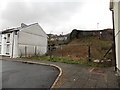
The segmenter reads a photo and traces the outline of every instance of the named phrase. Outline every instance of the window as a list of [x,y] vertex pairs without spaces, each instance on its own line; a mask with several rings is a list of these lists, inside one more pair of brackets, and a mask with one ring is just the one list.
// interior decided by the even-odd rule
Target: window
[[10,43],[10,34],[7,34],[7,43]]

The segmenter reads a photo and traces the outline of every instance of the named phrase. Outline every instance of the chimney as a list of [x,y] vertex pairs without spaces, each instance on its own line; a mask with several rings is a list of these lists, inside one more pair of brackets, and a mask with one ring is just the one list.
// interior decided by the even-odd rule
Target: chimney
[[27,25],[23,23],[21,23],[21,27],[23,28],[28,26]]

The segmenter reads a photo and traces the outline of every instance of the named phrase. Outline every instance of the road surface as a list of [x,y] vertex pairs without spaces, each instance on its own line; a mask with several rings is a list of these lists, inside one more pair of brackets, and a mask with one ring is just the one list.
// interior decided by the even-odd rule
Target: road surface
[[27,64],[19,62],[10,61],[2,60],[2,88],[50,88],[54,82],[57,77],[57,76],[59,73],[58,69],[54,67],[41,65],[31,64]]

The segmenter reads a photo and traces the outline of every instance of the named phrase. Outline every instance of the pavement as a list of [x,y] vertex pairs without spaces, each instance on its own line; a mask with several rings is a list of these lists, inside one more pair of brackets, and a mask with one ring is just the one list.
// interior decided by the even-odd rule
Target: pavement
[[2,88],[51,88],[51,87],[56,79],[59,73],[58,69],[54,67],[48,66],[43,65],[29,64],[18,62],[3,60],[2,61]]
[[113,67],[106,68],[102,68],[94,67],[86,66],[74,64],[68,64],[56,62],[43,61],[39,60],[28,60],[18,59],[20,60],[16,59],[11,59],[7,57],[3,57],[2,59],[11,60],[16,60],[20,61],[18,60],[28,61],[39,62],[49,64],[53,64],[59,66],[62,70],[63,73],[62,74],[58,81],[55,85],[54,88],[118,88],[118,89],[120,88],[119,83],[119,77],[118,77],[116,72],[115,72]]

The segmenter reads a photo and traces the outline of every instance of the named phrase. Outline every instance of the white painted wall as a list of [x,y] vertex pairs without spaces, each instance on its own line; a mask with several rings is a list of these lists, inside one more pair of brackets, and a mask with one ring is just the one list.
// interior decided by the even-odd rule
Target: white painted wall
[[[18,48],[18,35],[16,35],[14,34],[14,42],[13,45],[14,47],[13,47],[13,56],[11,57],[16,58],[20,56],[18,55],[18,50],[20,49]],[[14,33],[14,32],[13,32]]]
[[2,34],[0,34],[0,55],[1,53],[1,47],[2,43],[1,45],[2,41]]
[[6,55],[6,38],[5,40],[6,34],[3,34],[2,37],[2,41],[1,45],[2,43],[1,48],[2,46],[1,50],[1,54],[3,55]]
[[[117,67],[120,71],[120,2],[118,3],[119,2],[114,2],[114,11],[115,25],[115,34],[116,38],[115,36],[116,44],[116,59]],[[118,32],[119,32],[119,33],[118,34]]]
[[13,33],[14,35],[13,31],[10,36],[10,56],[12,59],[13,55],[13,49],[14,45],[13,47],[13,40],[14,42],[13,38],[14,40],[13,36],[14,37]]
[[2,41],[2,34],[0,32],[0,44]]
[[[18,55],[21,56],[26,56],[24,55],[29,56],[34,56],[35,54],[35,47],[36,49],[36,54],[40,56],[41,55],[45,54],[47,51],[47,36],[46,34],[38,24],[33,24],[35,25],[32,25],[28,27],[21,29],[18,34]],[[26,51],[26,55],[25,53]]]
[[[11,37],[11,34],[12,33],[8,33],[6,34],[0,34],[2,35],[1,42],[1,55],[5,55],[9,56],[11,54],[7,54],[5,53],[10,53],[11,47],[11,42],[7,43],[9,42],[6,42],[11,40],[9,39],[8,41],[8,34],[9,34],[10,34]],[[9,47],[9,48],[6,47],[10,46]],[[6,39],[5,40],[5,38],[6,38]]]
[[[6,55],[14,58],[22,56],[32,56],[36,55],[40,56],[45,54],[47,51],[47,36],[46,34],[38,24],[36,23],[37,24],[33,24],[25,28],[19,29],[21,30],[17,32],[17,34],[16,36],[14,32],[11,33],[1,34],[2,36],[2,40],[0,37],[1,41],[0,46],[2,47],[1,50],[1,55]],[[8,40],[8,34],[10,34],[9,43],[7,42]],[[9,49],[9,55],[6,54]],[[9,47],[7,50],[7,46],[9,45]]]

